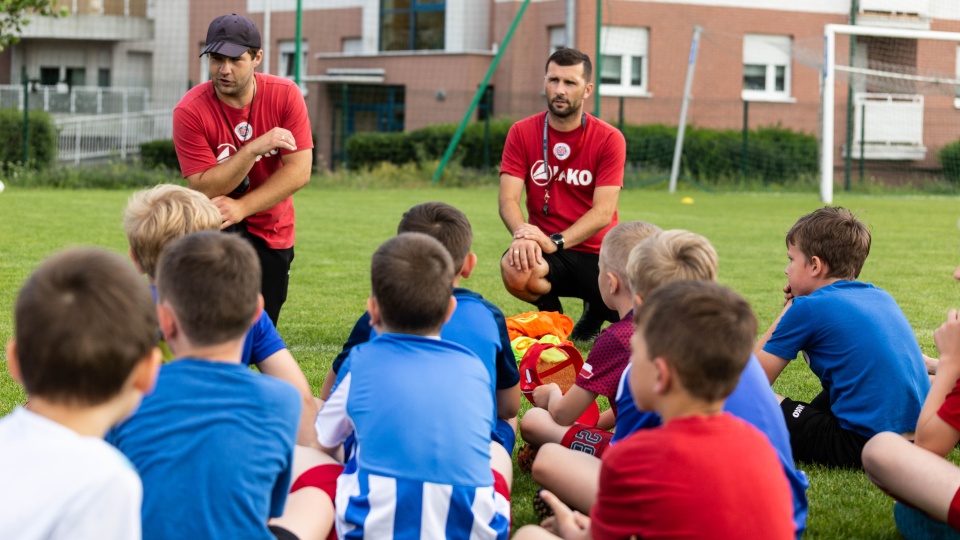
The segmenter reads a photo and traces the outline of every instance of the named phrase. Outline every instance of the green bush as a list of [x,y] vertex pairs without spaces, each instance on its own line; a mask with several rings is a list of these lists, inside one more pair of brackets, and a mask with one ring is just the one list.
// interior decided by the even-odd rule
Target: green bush
[[92,188],[101,189],[135,189],[152,187],[161,183],[173,183],[184,185],[184,181],[179,175],[161,168],[146,168],[137,163],[113,162],[81,167],[59,164],[40,170],[26,168],[16,163],[9,165],[4,177],[4,182],[11,186],[33,188],[86,189]]
[[[29,141],[27,155],[29,168],[42,169],[49,167],[56,162],[57,152],[57,131],[51,115],[42,111],[30,111],[28,117],[28,137]],[[4,171],[8,171],[12,164],[21,164],[23,159],[23,112],[15,109],[0,109],[0,162]]]
[[180,168],[173,139],[163,139],[140,144],[140,152],[142,164],[146,168],[165,168],[171,171],[179,172]]
[[953,184],[960,184],[960,139],[947,144],[939,151],[938,158],[943,170],[944,175],[949,182]]

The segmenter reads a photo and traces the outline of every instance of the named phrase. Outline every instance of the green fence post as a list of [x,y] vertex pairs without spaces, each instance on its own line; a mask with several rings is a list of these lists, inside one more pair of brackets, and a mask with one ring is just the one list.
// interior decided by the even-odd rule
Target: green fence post
[[509,44],[513,34],[519,23],[530,1],[531,0],[524,0],[515,17],[505,37],[486,74],[472,100],[458,128],[450,142],[432,179],[432,184],[437,182],[450,159],[464,132],[467,124],[488,86],[489,82]]

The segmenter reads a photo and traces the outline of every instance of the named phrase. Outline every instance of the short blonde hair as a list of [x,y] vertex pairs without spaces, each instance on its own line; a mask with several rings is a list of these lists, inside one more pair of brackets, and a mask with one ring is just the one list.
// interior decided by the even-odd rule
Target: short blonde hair
[[675,229],[656,233],[637,245],[630,253],[626,269],[632,293],[645,299],[649,294],[662,285],[678,281],[716,281],[718,270],[718,256],[714,248],[705,237],[686,230]]
[[633,248],[647,238],[662,230],[657,225],[643,221],[629,221],[620,223],[608,231],[603,240],[599,256],[602,263],[607,271],[615,273],[622,280],[626,280],[628,259]]
[[219,230],[222,220],[219,210],[208,197],[196,191],[181,186],[170,184],[161,184],[149,189],[140,191],[132,195],[123,214],[123,225],[133,256],[142,269],[151,279],[155,277],[156,267],[161,252],[169,243],[193,232],[209,230]]

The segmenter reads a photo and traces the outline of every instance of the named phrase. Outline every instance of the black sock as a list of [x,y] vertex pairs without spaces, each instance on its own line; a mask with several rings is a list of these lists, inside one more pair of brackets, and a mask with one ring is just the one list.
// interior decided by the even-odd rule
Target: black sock
[[563,313],[563,308],[558,296],[551,293],[543,295],[537,300],[533,304],[537,307],[539,311],[546,311]]

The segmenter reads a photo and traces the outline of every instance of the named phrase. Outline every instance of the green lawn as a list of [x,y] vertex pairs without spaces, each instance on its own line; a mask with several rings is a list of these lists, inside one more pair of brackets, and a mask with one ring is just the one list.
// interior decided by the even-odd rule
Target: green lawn
[[[367,190],[308,187],[297,195],[298,233],[289,298],[281,316],[280,330],[316,390],[358,315],[362,313],[368,289],[368,268],[371,252],[392,233],[402,213],[414,203],[440,199],[461,208],[472,221],[480,264],[472,277],[463,283],[499,305],[508,316],[530,308],[509,296],[500,283],[497,261],[509,238],[497,215],[497,193],[494,187]],[[782,304],[783,269],[786,264],[784,233],[798,217],[820,206],[816,194],[709,194],[693,190],[674,195],[648,189],[623,191],[620,201],[620,220],[648,220],[666,228],[684,228],[703,234],[713,242],[720,256],[720,282],[741,292],[753,305],[763,330],[774,319]],[[834,202],[857,211],[873,232],[873,249],[860,278],[892,292],[914,327],[924,353],[936,355],[932,334],[949,307],[960,304],[951,274],[957,263],[959,205],[955,197],[845,195],[840,191]],[[12,305],[20,283],[42,258],[68,245],[97,244],[118,252],[127,251],[119,220],[130,191],[61,191],[8,188],[0,197],[0,340],[5,342],[12,332]],[[875,538],[898,537],[892,519],[892,504],[858,472],[834,471],[804,465],[811,479],[808,538]],[[819,391],[818,382],[801,362],[790,365],[774,388],[792,397],[810,399]],[[518,472],[514,487],[514,514],[517,525],[533,521],[530,504],[535,487],[529,477]],[[0,380],[0,414],[5,414],[25,398],[4,368]],[[571,301],[567,313],[576,318],[581,308]],[[682,195],[695,198],[694,204],[680,204]]]

